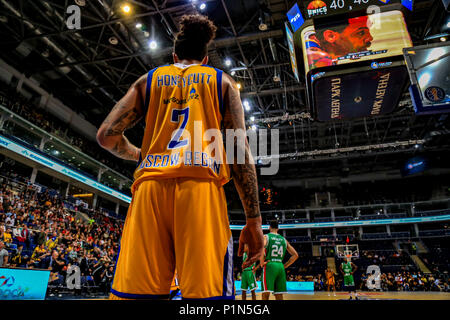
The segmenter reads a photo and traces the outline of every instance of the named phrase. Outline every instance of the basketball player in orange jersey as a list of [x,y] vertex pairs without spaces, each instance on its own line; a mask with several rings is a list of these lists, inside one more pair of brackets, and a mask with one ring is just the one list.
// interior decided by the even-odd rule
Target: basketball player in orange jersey
[[328,267],[325,271],[326,281],[328,296],[330,296],[330,289],[332,286],[333,290],[333,295],[336,296],[335,279],[335,275],[333,271],[332,271],[330,267]]
[[[234,183],[240,196],[246,216],[246,224],[240,235],[238,255],[242,256],[245,242],[249,247],[248,257],[242,267],[247,267],[258,261],[263,249],[263,236],[261,225],[256,171],[246,137],[244,114],[238,87],[232,78],[220,70],[208,66],[207,48],[210,41],[215,37],[216,27],[207,17],[196,15],[182,17],[179,32],[174,40],[173,64],[155,68],[135,82],[124,97],[116,105],[99,128],[97,139],[101,146],[120,158],[137,162],[132,189],[132,200],[128,210],[120,245],[120,250],[111,291],[110,299],[168,299],[175,268],[177,272],[183,298],[202,299],[234,299],[233,262],[233,242],[227,214],[227,207],[223,185],[229,181],[232,170]],[[212,138],[215,148],[209,148],[211,143],[203,135],[210,129],[217,131],[224,129],[234,129],[237,137],[233,139],[236,153],[231,167],[227,165],[222,136]],[[146,122],[141,148],[132,145],[124,135],[125,131],[141,120]],[[244,155],[244,161],[236,161],[239,153]]]

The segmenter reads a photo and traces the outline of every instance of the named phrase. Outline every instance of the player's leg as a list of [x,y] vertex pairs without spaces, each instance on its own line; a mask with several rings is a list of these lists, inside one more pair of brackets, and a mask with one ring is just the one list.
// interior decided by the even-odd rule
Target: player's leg
[[251,290],[252,300],[256,300],[256,291],[258,288],[258,287],[255,274],[252,271],[251,276],[251,282],[250,287],[251,285]]
[[183,298],[200,299],[234,299],[233,259],[233,241],[229,225],[225,195],[223,188],[215,181],[204,179],[179,179],[175,190],[174,227],[173,233],[174,237],[177,269]]
[[256,287],[255,289],[251,291],[252,299],[253,300],[257,300],[256,291]]
[[276,277],[274,287],[274,291],[275,299],[278,300],[283,300],[283,294],[288,292],[287,291],[287,282],[285,269],[283,264],[277,262],[276,267]]
[[275,281],[273,265],[272,263],[268,263],[263,267],[262,278],[262,285],[263,289],[262,296],[262,300],[269,300],[270,296],[270,293],[274,291],[274,281]]
[[174,183],[170,183],[166,180],[149,180],[143,182],[136,188],[129,208],[124,227],[111,292],[110,299],[168,299],[172,280],[174,275],[175,261],[174,251],[171,233],[172,215],[172,210]]
[[248,272],[244,270],[242,273],[241,280],[241,286],[242,296],[242,300],[246,300],[246,292],[249,288],[249,285]]

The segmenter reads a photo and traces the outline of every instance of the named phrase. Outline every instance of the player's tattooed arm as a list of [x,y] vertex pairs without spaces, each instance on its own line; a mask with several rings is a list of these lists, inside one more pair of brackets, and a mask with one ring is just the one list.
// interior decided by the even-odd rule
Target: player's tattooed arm
[[[233,79],[224,73],[223,78],[225,88],[224,101],[226,109],[224,119],[224,125],[225,129],[232,129],[236,132],[234,145],[235,149],[234,156],[234,160],[232,168],[234,182],[244,208],[247,218],[254,218],[260,216],[258,189],[258,185],[255,165],[251,159],[252,155],[250,149],[246,136],[245,119],[239,91]],[[237,156],[241,151],[244,156],[245,162],[241,164],[238,161]],[[245,139],[238,139],[237,134],[243,134]],[[244,140],[245,144],[237,142]]]
[[143,88],[145,87],[146,79],[146,74],[136,81],[131,87],[125,96],[116,104],[100,127],[97,133],[97,141],[101,146],[116,156],[123,159],[138,161],[140,153],[140,149],[130,143],[124,134],[125,131],[131,128],[143,118]]

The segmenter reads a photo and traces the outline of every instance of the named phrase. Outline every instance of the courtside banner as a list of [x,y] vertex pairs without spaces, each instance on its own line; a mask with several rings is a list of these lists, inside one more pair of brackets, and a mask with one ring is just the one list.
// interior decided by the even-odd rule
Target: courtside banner
[[[287,289],[288,293],[305,292],[313,292],[314,290],[314,282],[310,281],[298,282],[300,281],[287,281]],[[241,288],[241,281],[235,281],[235,288],[236,292],[238,292],[242,291]],[[262,290],[262,284],[259,280],[258,283],[258,287],[256,291],[257,292],[261,292]]]
[[306,75],[310,71],[317,68],[343,64],[350,64],[354,62],[372,60],[403,55],[402,48],[411,47],[412,43],[401,11],[395,10],[386,12],[378,13],[367,16],[362,16],[338,21],[334,24],[325,26],[321,26],[316,30],[313,25],[308,26],[294,33],[294,42],[297,49],[303,51],[305,70]]
[[127,196],[124,194],[102,184],[96,181],[54,161],[44,156],[10,140],[0,134],[0,147],[4,147],[9,150],[18,154],[35,162],[51,169],[59,173],[76,180],[84,184],[109,195],[114,197],[127,203],[131,203],[131,197]]
[[18,269],[0,268],[0,300],[44,300],[46,294],[50,271],[48,270]]
[[[320,228],[347,227],[362,226],[387,225],[395,224],[416,223],[446,221],[450,220],[450,215],[436,215],[438,216],[418,217],[402,218],[370,220],[354,221],[333,222],[313,223],[284,224],[279,224],[279,229],[297,229]],[[230,230],[242,230],[245,225],[230,225]],[[262,230],[269,230],[269,225],[262,225]]]

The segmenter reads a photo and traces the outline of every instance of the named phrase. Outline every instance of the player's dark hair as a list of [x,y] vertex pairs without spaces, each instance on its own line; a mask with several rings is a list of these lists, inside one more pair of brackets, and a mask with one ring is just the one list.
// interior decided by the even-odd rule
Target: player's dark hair
[[342,33],[349,25],[348,19],[341,22],[343,23],[341,23],[337,25],[332,25],[325,27],[320,27],[320,29],[318,30],[316,30],[316,36],[319,41],[323,41],[324,40],[324,36],[323,35],[325,31],[330,30],[331,30],[337,33]]
[[197,15],[182,15],[180,22],[180,31],[176,36],[174,43],[174,51],[178,58],[182,60],[184,59],[201,61],[207,54],[208,45],[215,37],[217,28],[211,20],[204,16],[196,14]]
[[360,17],[351,18],[340,20],[338,21],[340,22],[332,21],[328,26],[324,25],[320,27],[320,30],[316,31],[316,37],[319,41],[323,41],[324,40],[323,33],[327,30],[331,30],[338,33],[342,33],[350,24],[361,22],[366,22],[367,24],[368,18],[367,16],[358,16]]
[[270,222],[270,227],[273,229],[278,229],[279,227],[278,220],[273,220],[271,221]]

